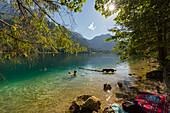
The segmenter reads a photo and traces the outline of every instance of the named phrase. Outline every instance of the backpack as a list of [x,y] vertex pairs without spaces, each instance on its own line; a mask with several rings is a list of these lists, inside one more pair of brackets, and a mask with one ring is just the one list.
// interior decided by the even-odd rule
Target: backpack
[[137,101],[125,101],[127,102],[122,102],[122,106],[124,110],[125,111],[129,113],[143,113],[143,111],[142,107],[138,106],[138,105]]

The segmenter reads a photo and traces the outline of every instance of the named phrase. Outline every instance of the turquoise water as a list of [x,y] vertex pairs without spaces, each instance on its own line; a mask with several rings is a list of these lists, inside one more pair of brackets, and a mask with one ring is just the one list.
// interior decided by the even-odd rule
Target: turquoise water
[[[130,71],[128,62],[116,64],[119,62],[118,57],[114,54],[79,54],[78,56],[72,55],[60,55],[46,54],[42,54],[34,63],[30,65],[29,63],[15,64],[8,62],[4,64],[0,63],[0,71],[6,78],[9,81],[5,83],[1,83],[0,90],[0,113],[47,113],[51,112],[52,113],[56,112],[59,113],[65,112],[68,107],[75,97],[81,94],[91,94],[101,99],[101,101],[105,101],[108,95],[103,91],[103,83],[110,83],[113,87],[117,81],[126,80],[131,80],[128,75],[129,71]],[[114,74],[104,74],[102,73],[79,69],[79,67],[91,69],[103,70],[101,69],[106,68],[113,68],[117,70]],[[77,70],[77,77],[72,77],[68,75],[68,71],[74,72],[72,71]],[[44,66],[48,69],[45,71],[41,70]]]

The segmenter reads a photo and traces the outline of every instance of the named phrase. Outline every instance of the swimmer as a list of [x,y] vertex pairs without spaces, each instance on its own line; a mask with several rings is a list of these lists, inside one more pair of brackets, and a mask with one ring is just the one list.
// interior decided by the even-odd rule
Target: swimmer
[[77,77],[77,71],[75,69],[73,74],[69,71],[68,70],[68,74],[72,76]]
[[46,71],[47,70],[44,66],[43,69],[43,71]]
[[73,76],[76,77],[77,77],[77,71],[75,69],[74,72]]
[[68,74],[72,76],[72,74],[69,70],[68,73]]

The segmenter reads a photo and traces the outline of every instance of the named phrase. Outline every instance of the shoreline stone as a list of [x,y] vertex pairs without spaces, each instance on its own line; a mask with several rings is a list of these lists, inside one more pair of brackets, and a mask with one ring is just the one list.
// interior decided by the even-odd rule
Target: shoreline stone
[[95,111],[97,112],[100,108],[101,110],[101,103],[99,99],[94,96],[90,95],[80,95],[82,96],[78,96],[72,103],[69,107],[68,109],[68,113],[93,113],[91,112]]
[[[106,103],[105,101],[104,103],[102,99],[102,108],[100,110],[91,112],[87,112],[87,113],[91,113],[95,112],[100,113],[104,113],[104,110],[106,113],[111,110],[112,112],[112,109],[110,109],[110,105],[113,104],[121,104],[122,101],[133,100],[137,95],[140,91],[152,92],[158,94],[160,93],[165,96],[164,93],[163,89],[163,85],[162,81],[155,81],[155,72],[152,73],[152,65],[149,68],[146,60],[145,62],[144,60],[145,64],[141,63],[139,64],[141,65],[137,66],[136,67],[137,61],[135,65],[134,63],[132,69],[131,67],[131,71],[128,75],[130,74],[131,76],[136,78],[131,84],[130,86],[127,85],[122,82],[124,87],[127,89],[125,90],[116,89],[116,85],[117,86],[119,85],[115,83],[115,87],[112,84],[112,88],[111,92],[108,93],[107,91],[106,95],[109,95],[107,94],[112,93],[109,100],[108,102],[106,98]],[[159,92],[157,92],[157,88],[152,86],[156,86],[158,85],[160,87]],[[147,73],[151,73],[153,74],[149,74],[147,76]],[[150,78],[148,78],[152,76],[153,79]],[[161,78],[157,79],[160,80],[160,79]]]
[[104,83],[104,88],[103,88],[105,91],[110,90],[112,89],[111,85],[106,83],[105,85]]

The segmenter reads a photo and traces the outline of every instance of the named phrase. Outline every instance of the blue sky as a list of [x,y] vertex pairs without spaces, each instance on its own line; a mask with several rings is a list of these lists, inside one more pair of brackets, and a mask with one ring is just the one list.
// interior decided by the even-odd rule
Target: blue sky
[[107,28],[108,29],[109,29],[113,27],[115,23],[113,20],[115,16],[115,15],[112,16],[108,18],[107,19],[94,9],[95,0],[87,0],[87,1],[84,5],[82,9],[82,12],[80,13],[74,13],[74,16],[76,24],[77,24],[75,29],[73,30],[79,33],[85,37],[85,38],[90,39],[94,38],[96,36],[103,34],[110,33],[111,35],[111,32],[108,32]]
[[[113,27],[115,23],[113,20],[115,17],[115,15],[111,15],[113,16],[107,18],[107,19],[94,9],[95,1],[96,0],[86,0],[86,2],[83,7],[81,13],[73,13],[74,18],[76,23],[76,28],[75,26],[74,31],[78,32],[79,33],[85,37],[85,38],[90,39],[94,38],[95,36],[99,36],[99,35],[108,33],[113,34],[110,32],[108,32],[108,29],[113,28]],[[56,13],[51,14],[53,18],[55,18],[56,21],[60,23],[61,21],[62,23],[60,16]],[[64,12],[62,16],[63,16],[64,20],[66,20],[66,24],[69,21],[67,16],[66,16]],[[8,8],[7,8],[5,9],[10,9]]]

